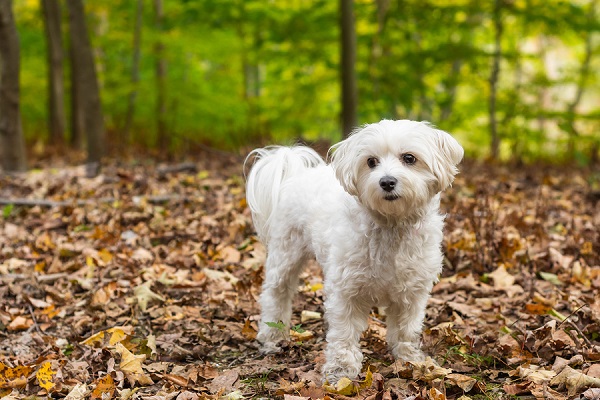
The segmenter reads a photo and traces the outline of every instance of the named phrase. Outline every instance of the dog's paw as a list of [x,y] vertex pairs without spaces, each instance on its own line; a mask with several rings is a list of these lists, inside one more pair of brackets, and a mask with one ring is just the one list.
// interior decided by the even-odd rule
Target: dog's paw
[[259,352],[260,353],[264,355],[272,354],[276,354],[282,352],[282,348],[276,343],[272,342],[266,342],[268,343],[263,343],[260,345]]
[[356,379],[360,370],[357,368],[343,368],[336,366],[327,366],[327,363],[323,368],[322,378],[323,384],[327,384],[333,387],[335,387],[339,381],[343,378],[347,378],[351,380]]
[[414,343],[410,342],[400,342],[393,345],[392,352],[396,360],[411,361],[416,361],[421,362],[425,360],[426,356],[424,352]]

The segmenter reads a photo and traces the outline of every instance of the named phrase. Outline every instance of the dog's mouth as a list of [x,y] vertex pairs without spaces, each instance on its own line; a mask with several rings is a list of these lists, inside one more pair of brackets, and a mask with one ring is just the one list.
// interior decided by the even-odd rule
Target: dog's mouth
[[400,198],[400,195],[396,194],[388,194],[384,196],[384,199],[387,201],[394,201]]

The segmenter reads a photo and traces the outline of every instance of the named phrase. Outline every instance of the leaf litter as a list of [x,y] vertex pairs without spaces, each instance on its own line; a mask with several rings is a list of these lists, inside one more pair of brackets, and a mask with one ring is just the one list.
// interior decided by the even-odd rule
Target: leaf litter
[[209,156],[193,170],[151,165],[110,165],[99,178],[87,179],[80,168],[44,169],[21,175],[0,177],[0,199],[13,199],[3,207],[0,223],[0,398],[13,399],[44,397],[146,399],[239,399],[243,398],[342,399],[350,397],[374,399],[448,399],[529,397],[565,399],[579,396],[588,400],[600,396],[600,201],[600,174],[582,170],[534,169],[465,165],[453,188],[443,195],[443,210],[448,214],[445,233],[445,267],[427,308],[423,346],[431,358],[422,363],[393,361],[385,345],[385,310],[374,309],[361,342],[365,357],[364,371],[356,381],[344,380],[334,386],[322,386],[319,371],[324,359],[323,285],[318,267],[312,262],[302,276],[295,302],[291,341],[282,343],[283,353],[272,356],[260,356],[255,340],[260,313],[257,304],[266,250],[255,236],[245,201],[240,160]]

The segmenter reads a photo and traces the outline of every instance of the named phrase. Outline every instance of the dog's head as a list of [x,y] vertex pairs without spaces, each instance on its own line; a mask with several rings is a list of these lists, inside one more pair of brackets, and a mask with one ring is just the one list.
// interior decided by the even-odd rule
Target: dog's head
[[449,186],[458,172],[457,165],[462,159],[464,152],[459,143],[447,133],[437,129],[428,123],[406,120],[382,120],[381,122],[367,125],[353,132],[348,138],[332,147],[331,152],[331,163],[342,186],[350,194],[356,196],[364,206],[385,216],[399,216],[411,214],[412,210],[425,207],[435,195]]

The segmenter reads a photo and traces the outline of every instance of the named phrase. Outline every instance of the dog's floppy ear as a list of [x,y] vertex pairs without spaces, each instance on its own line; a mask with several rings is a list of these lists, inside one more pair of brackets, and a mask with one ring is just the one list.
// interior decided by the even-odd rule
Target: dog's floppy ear
[[449,187],[453,181],[455,176],[458,172],[457,166],[461,161],[464,155],[464,151],[461,145],[449,134],[441,130],[431,127],[433,133],[433,140],[435,145],[438,150],[434,153],[432,161],[431,169],[438,181],[438,191],[442,191]]
[[357,197],[358,193],[357,187],[357,172],[356,153],[357,131],[355,131],[346,139],[332,146],[329,150],[329,154],[330,164],[334,170],[338,180],[346,192]]

